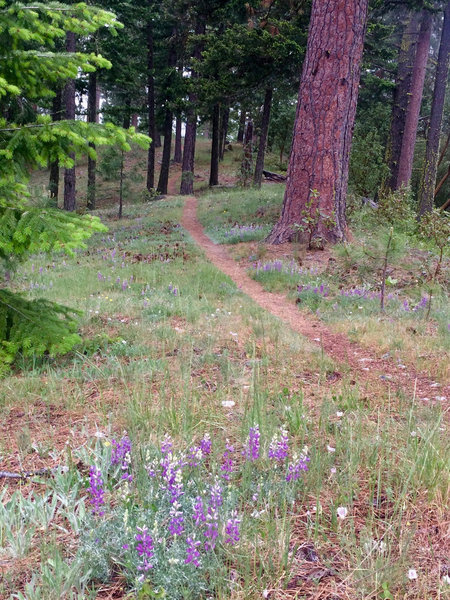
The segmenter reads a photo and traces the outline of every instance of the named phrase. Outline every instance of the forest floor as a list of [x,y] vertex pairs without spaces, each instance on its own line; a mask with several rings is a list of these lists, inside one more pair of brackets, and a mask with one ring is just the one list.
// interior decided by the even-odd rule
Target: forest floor
[[[16,473],[68,466],[69,474],[0,480],[0,599],[22,592],[27,600],[68,597],[71,589],[81,598],[126,598],[131,583],[114,568],[106,579],[91,574],[93,585],[82,582],[102,551],[115,565],[117,549],[107,556],[107,542],[89,558],[82,524],[90,511],[87,478],[90,463],[101,461],[112,439],[126,431],[133,442],[133,468],[138,469],[142,457],[168,434],[185,449],[207,431],[213,442],[212,462],[221,458],[226,439],[241,448],[251,427],[259,423],[263,449],[281,426],[287,430],[293,448],[309,447],[309,471],[302,476],[296,500],[285,513],[269,499],[276,488],[259,489],[269,477],[270,463],[261,459],[254,484],[243,477],[238,488],[243,516],[240,546],[225,555],[226,577],[217,584],[217,598],[337,600],[441,599],[448,593],[449,559],[448,472],[448,297],[437,293],[429,310],[404,311],[405,298],[413,305],[427,286],[425,272],[435,259],[428,249],[414,247],[392,265],[392,298],[381,316],[377,298],[341,293],[378,284],[378,269],[359,271],[350,259],[332,251],[303,253],[293,243],[274,249],[263,244],[264,233],[276,217],[282,197],[282,185],[265,185],[261,191],[228,188],[236,181],[237,152],[226,157],[221,190],[206,193],[207,153],[202,143],[196,181],[197,198],[168,197],[157,201],[126,203],[123,221],[116,220],[116,182],[102,182],[98,214],[110,229],[73,258],[36,256],[21,267],[12,285],[34,298],[43,297],[82,309],[81,330],[84,340],[68,357],[25,360],[0,383],[0,470]],[[87,520],[99,540],[122,503],[111,482],[109,518]],[[143,482],[136,478],[133,510],[138,513]],[[179,167],[173,166],[169,192],[178,192]],[[112,540],[124,529],[122,516],[118,528],[105,531]],[[142,167],[139,155],[130,159],[130,169]],[[37,188],[46,180],[45,172],[35,181]],[[195,582],[195,572],[186,571],[183,576]],[[178,597],[198,597],[185,589]],[[171,567],[173,587],[177,584],[175,567]],[[343,519],[337,515],[337,508],[348,511]],[[220,572],[215,564],[207,577]],[[321,284],[330,294],[320,296]]]

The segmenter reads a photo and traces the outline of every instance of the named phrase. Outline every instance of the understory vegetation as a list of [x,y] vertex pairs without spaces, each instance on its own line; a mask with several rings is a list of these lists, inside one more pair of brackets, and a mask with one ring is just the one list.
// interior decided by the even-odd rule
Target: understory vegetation
[[[439,598],[448,592],[445,533],[449,447],[439,387],[445,376],[448,310],[440,277],[434,279],[431,309],[421,299],[429,294],[428,274],[418,270],[426,255],[432,274],[436,253],[430,244],[394,229],[401,251],[391,260],[385,313],[379,313],[379,270],[354,258],[363,249],[359,236],[375,217],[368,209],[355,213],[354,242],[330,255],[319,252],[304,255],[294,242],[275,257],[262,242],[238,243],[230,246],[252,275],[270,289],[283,290],[300,300],[300,310],[310,310],[339,330],[352,324],[349,335],[409,364],[420,357],[436,381],[436,397],[429,402],[379,386],[354,380],[352,373],[253,303],[230,279],[208,263],[180,225],[182,199],[165,199],[143,205],[127,205],[121,223],[109,208],[97,212],[110,231],[96,234],[74,257],[35,255],[19,268],[13,290],[67,304],[81,312],[82,341],[71,354],[57,358],[24,356],[0,383],[2,420],[0,447],[2,470],[12,473],[35,473],[26,479],[3,479],[0,525],[1,597],[27,599],[131,597],[146,598],[284,598],[288,597],[381,598]],[[263,238],[265,228],[273,222],[282,198],[282,186],[264,186],[261,191],[226,190],[202,196],[199,212],[209,233],[231,243],[226,232],[244,225]],[[344,272],[348,278],[344,288],[339,284]]]

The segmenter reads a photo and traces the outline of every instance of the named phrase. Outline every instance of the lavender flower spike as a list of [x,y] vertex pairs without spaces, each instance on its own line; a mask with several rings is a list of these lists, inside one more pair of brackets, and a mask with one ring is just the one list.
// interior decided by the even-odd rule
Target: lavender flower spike
[[104,505],[104,493],[103,482],[100,469],[94,466],[91,466],[89,475],[90,475],[89,481],[90,483],[89,491],[91,496],[91,500],[90,501],[93,507],[92,511],[94,515],[103,516],[105,511],[100,508]]
[[195,538],[187,537],[187,546],[186,550],[187,552],[187,556],[185,560],[185,564],[192,564],[196,567],[201,567],[200,558],[200,553],[198,549],[201,544],[201,542],[194,539]]
[[246,455],[247,459],[252,462],[256,461],[259,457],[260,447],[260,433],[258,425],[255,425],[249,429],[249,436],[248,438]]
[[141,528],[137,528],[140,533],[135,535],[135,539],[137,543],[136,548],[138,554],[141,560],[138,570],[145,573],[154,567],[152,560],[154,557],[154,546],[152,538],[148,532],[148,528],[145,526]]
[[226,533],[225,543],[229,544],[233,546],[237,544],[240,540],[239,525],[241,521],[237,517],[237,512],[233,511],[230,518],[227,522],[225,528],[225,535]]

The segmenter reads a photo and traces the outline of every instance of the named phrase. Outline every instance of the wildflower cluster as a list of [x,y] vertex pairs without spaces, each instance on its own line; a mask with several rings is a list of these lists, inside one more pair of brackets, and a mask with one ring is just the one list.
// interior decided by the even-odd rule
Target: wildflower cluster
[[[105,482],[98,468],[93,466],[90,471],[90,492],[94,516],[87,523],[86,541],[80,550],[89,561],[95,575],[100,554],[103,558],[99,564],[122,569],[126,578],[139,590],[148,582],[155,588],[169,590],[171,599],[180,597],[187,586],[207,586],[196,590],[197,596],[214,594],[214,582],[223,570],[217,568],[220,563],[227,568],[226,551],[240,544],[245,534],[243,527],[248,519],[256,518],[259,513],[252,510],[260,495],[263,499],[267,488],[276,503],[291,502],[295,495],[295,483],[307,468],[307,458],[304,454],[294,455],[289,461],[290,449],[287,431],[281,427],[265,449],[258,424],[253,424],[239,453],[227,439],[225,448],[213,454],[213,444],[208,434],[183,450],[178,449],[170,436],[165,435],[158,448],[152,446],[141,452],[147,473],[147,477],[134,477],[133,469],[139,465],[139,455],[134,454],[130,439],[126,436],[111,441],[110,469],[103,469]],[[244,491],[233,485],[234,478],[241,480],[244,468],[252,471],[248,488]],[[111,492],[112,500],[108,507],[104,501],[105,483]],[[126,499],[122,493],[125,486],[131,495]],[[200,571],[194,578],[192,570]],[[88,545],[89,540],[95,540],[95,544]]]

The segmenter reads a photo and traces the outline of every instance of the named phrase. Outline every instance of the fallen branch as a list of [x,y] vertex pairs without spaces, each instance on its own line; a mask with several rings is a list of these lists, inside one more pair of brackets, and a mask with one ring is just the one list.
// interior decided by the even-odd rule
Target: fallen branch
[[49,468],[42,468],[35,471],[30,472],[26,471],[19,473],[4,471],[0,471],[0,478],[15,479],[27,479],[36,476],[50,476],[60,468],[67,469],[67,467],[56,467],[51,469]]
[[282,183],[286,181],[286,176],[282,175],[272,172],[264,170],[263,169],[263,174],[265,178],[271,181],[278,182]]

